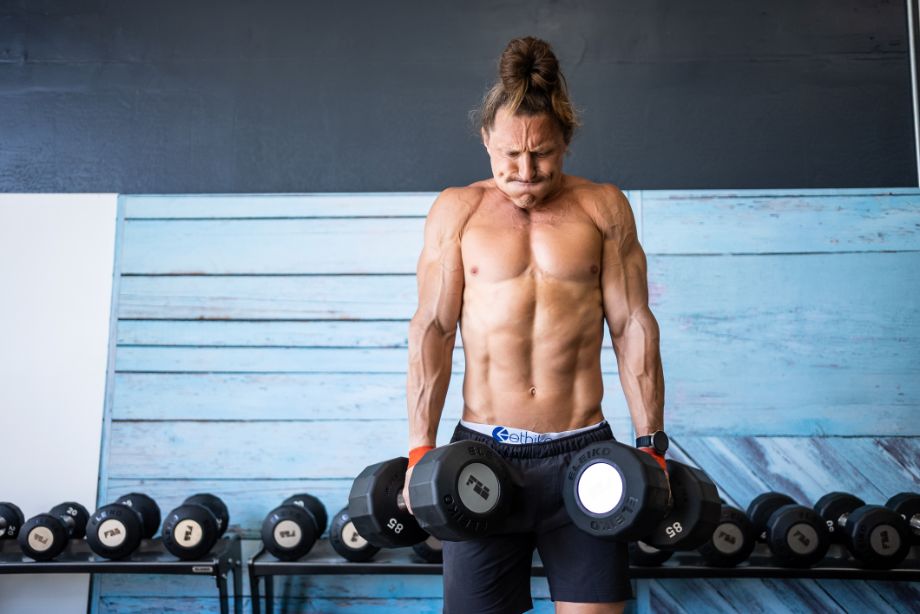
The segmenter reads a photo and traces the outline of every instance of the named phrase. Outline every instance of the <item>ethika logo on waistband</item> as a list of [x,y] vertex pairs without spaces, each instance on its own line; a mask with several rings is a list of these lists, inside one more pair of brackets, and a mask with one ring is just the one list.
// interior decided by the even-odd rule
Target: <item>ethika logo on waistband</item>
[[507,428],[502,426],[498,426],[493,429],[492,434],[493,439],[500,443],[518,444],[537,443],[541,443],[553,440],[552,438],[544,434],[534,433],[524,430],[517,430],[511,431]]

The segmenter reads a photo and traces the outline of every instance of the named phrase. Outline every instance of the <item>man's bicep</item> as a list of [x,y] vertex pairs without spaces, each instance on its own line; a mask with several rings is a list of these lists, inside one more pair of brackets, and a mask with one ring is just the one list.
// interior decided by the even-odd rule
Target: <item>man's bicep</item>
[[621,213],[616,230],[608,233],[605,237],[603,249],[604,255],[604,266],[601,280],[604,312],[612,335],[615,339],[621,336],[630,318],[638,314],[648,310],[647,262],[645,254],[638,240],[634,218],[625,196],[621,202]]
[[446,332],[452,331],[459,320],[463,288],[463,269],[459,230],[456,226],[456,212],[448,210],[449,204],[440,199],[433,207],[426,222],[424,244],[417,267],[417,276],[419,303],[415,318],[430,322],[435,322]]

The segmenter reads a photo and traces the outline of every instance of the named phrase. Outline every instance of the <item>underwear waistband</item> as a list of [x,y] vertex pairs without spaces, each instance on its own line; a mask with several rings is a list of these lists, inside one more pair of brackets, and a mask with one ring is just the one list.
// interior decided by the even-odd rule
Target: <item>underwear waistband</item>
[[487,445],[506,458],[543,458],[580,450],[589,444],[597,441],[614,440],[613,432],[606,420],[594,425],[560,433],[540,433],[507,427],[480,424],[461,421],[457,426],[451,441],[475,441]]

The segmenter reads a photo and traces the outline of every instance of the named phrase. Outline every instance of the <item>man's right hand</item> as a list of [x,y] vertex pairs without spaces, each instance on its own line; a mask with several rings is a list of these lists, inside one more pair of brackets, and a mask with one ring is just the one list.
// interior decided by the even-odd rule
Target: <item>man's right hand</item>
[[409,485],[412,473],[414,468],[410,467],[407,471],[404,485],[402,493],[403,497],[406,507],[410,514],[413,514],[409,497]]
[[420,461],[422,457],[435,447],[428,444],[411,449],[409,455],[409,460],[402,494],[404,502],[409,513],[414,515],[412,511],[409,496],[409,486],[414,465]]

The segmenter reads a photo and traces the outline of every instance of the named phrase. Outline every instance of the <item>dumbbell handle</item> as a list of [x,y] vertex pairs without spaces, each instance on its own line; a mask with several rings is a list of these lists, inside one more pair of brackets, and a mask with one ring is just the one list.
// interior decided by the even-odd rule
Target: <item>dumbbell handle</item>
[[912,531],[916,534],[920,534],[920,514],[915,514],[908,519],[908,523]]
[[396,501],[398,509],[403,512],[407,512],[409,510],[402,492],[399,492],[396,497]]

